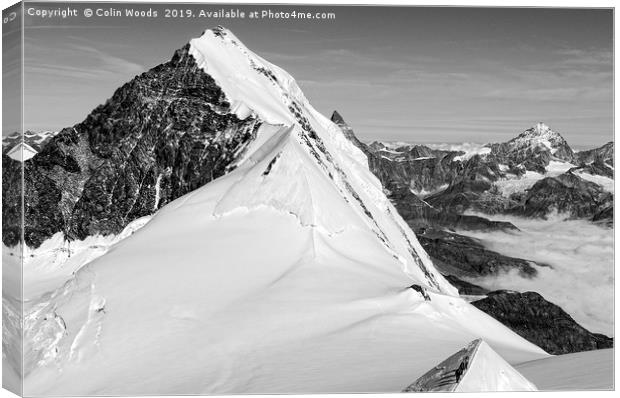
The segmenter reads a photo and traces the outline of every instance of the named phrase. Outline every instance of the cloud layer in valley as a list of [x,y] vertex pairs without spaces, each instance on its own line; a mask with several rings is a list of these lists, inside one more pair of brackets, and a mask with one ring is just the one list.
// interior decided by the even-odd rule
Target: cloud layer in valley
[[467,235],[480,239],[488,248],[509,256],[523,258],[550,265],[551,268],[537,266],[538,276],[532,279],[523,278],[516,272],[505,273],[495,277],[470,280],[489,289],[511,289],[519,291],[536,291],[568,312],[574,319],[588,330],[613,336],[614,271],[613,242],[613,230],[595,225],[589,222],[577,220],[563,221],[559,218],[551,218],[547,220],[532,220],[510,217],[496,218],[510,221],[522,230],[518,232],[461,232]]

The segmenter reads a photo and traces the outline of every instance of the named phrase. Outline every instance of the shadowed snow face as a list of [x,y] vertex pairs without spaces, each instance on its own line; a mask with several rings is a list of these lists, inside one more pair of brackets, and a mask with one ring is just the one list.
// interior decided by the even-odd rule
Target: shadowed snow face
[[585,328],[591,331],[613,336],[613,293],[614,285],[613,262],[613,230],[597,226],[585,221],[562,221],[557,218],[544,221],[503,216],[496,218],[514,223],[522,231],[517,233],[494,232],[461,232],[464,234],[481,239],[488,248],[509,256],[523,258],[550,265],[553,268],[537,267],[538,276],[532,279],[520,277],[517,272],[504,273],[498,276],[472,280],[476,283],[490,289],[511,289],[521,291],[535,291],[541,294],[548,300],[560,306]]

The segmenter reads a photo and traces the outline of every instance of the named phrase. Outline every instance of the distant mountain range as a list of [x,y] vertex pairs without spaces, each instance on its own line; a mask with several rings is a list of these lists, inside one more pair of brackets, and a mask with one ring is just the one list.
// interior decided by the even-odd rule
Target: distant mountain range
[[[505,143],[481,145],[463,145],[466,150],[446,150],[418,144],[362,143],[338,112],[334,111],[330,120],[340,126],[346,137],[366,154],[369,167],[382,183],[388,197],[415,232],[420,242],[436,266],[461,294],[490,297],[472,303],[508,325],[524,337],[551,353],[558,354],[613,346],[613,339],[586,331],[562,310],[535,293],[492,292],[460,279],[493,275],[515,269],[524,277],[535,277],[537,271],[533,265],[548,266],[525,259],[509,257],[487,249],[478,240],[453,232],[457,230],[517,230],[516,226],[508,222],[492,221],[480,215],[465,214],[469,212],[492,215],[503,214],[542,218],[559,212],[569,219],[581,218],[613,228],[613,211],[614,143],[610,142],[599,148],[575,153],[561,135],[541,122]],[[533,312],[524,316],[525,308]],[[548,311],[560,314],[551,316]]]
[[18,144],[22,143],[22,142],[38,152],[42,149],[45,145],[57,132],[50,131],[36,132],[30,131],[26,131],[23,135],[18,132],[14,132],[2,138],[2,145],[3,151],[10,150]]
[[[575,153],[560,134],[540,123],[507,142],[485,145],[470,151],[440,150],[424,145],[393,145],[377,142],[367,145],[354,138],[352,142],[368,154],[370,167],[393,197],[404,197],[403,206],[408,205],[408,220],[415,220],[420,227],[431,217],[453,218],[454,213],[461,215],[466,212],[477,212],[489,214],[509,214],[530,217],[545,217],[552,213],[559,213],[570,219],[581,218],[612,224],[613,220],[613,179],[614,143],[610,142],[599,148]],[[412,215],[411,202],[417,201],[410,197],[407,190],[424,200],[418,203],[418,216]],[[345,128],[351,137],[352,131],[336,111],[331,119]],[[471,219],[473,229],[477,227],[477,219]],[[461,222],[458,227],[465,228],[465,223]]]

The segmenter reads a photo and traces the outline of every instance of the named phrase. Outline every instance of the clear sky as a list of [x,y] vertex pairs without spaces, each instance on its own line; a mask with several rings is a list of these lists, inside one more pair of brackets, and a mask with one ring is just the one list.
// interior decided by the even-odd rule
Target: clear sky
[[[162,19],[164,5],[135,4],[135,8],[158,10],[157,19],[82,17],[83,6],[73,4],[80,12],[80,17],[61,19],[25,18],[25,128],[33,130],[56,130],[83,120],[90,110],[110,97],[116,88],[137,74],[169,59],[176,50],[205,29],[220,24],[232,30],[250,49],[291,73],[315,107],[328,116],[337,108],[362,140],[398,140],[416,142],[493,142],[507,140],[541,120],[559,132],[575,147],[594,147],[613,139],[613,23],[611,10],[561,9],[519,9],[317,6],[314,11],[335,12],[336,20],[308,21],[195,18],[185,19]],[[299,6],[262,6],[254,5],[237,9],[308,10]],[[87,4],[88,8],[125,9],[127,4]],[[215,10],[231,6],[176,5],[180,8]],[[52,9],[64,6],[46,3],[43,8]]]

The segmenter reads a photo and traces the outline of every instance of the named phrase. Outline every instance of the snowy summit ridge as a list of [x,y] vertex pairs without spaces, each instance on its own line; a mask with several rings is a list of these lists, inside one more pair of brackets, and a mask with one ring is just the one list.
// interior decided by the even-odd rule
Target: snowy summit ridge
[[369,171],[365,154],[348,140],[338,126],[315,110],[309,103],[292,76],[250,51],[229,31],[218,26],[190,42],[188,51],[199,67],[215,81],[238,118],[257,118],[257,129],[226,174],[164,205],[144,227],[114,245],[108,252],[83,266],[63,286],[30,302],[24,315],[25,395],[62,395],[351,392],[398,392],[467,343],[480,337],[510,364],[547,357],[546,353],[459,297],[456,290],[438,272],[412,232],[383,193],[381,183]]
[[[205,72],[211,75],[221,87],[232,107],[240,118],[246,117],[249,111],[268,124],[285,128],[260,134],[247,153],[253,167],[256,162],[265,161],[271,175],[263,171],[263,179],[257,181],[249,170],[246,184],[240,184],[223,199],[216,209],[219,213],[243,207],[256,207],[260,205],[269,205],[296,215],[304,225],[311,225],[333,234],[356,225],[350,218],[356,217],[361,228],[371,228],[386,250],[401,262],[403,268],[414,277],[413,281],[432,289],[451,294],[457,293],[434,268],[427,256],[415,254],[423,252],[416,239],[383,194],[380,183],[364,165],[365,158],[361,151],[350,143],[336,125],[315,110],[309,103],[294,79],[287,72],[263,59],[249,50],[227,29],[219,27],[206,31],[200,38],[190,41],[190,53]],[[237,163],[243,168],[244,159]]]

